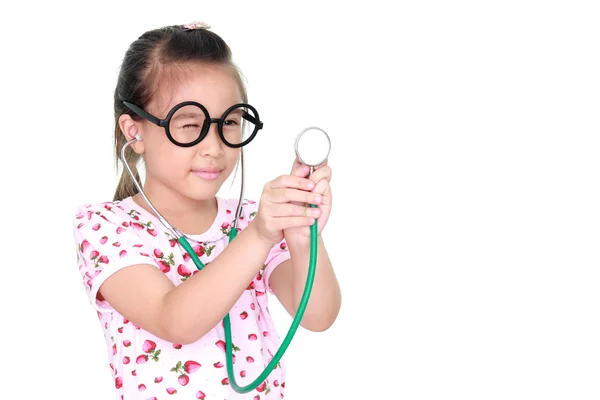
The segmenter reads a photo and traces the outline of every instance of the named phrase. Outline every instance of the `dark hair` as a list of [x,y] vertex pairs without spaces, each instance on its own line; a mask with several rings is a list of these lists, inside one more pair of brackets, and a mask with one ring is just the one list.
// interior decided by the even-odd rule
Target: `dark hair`
[[[233,62],[230,48],[220,36],[208,29],[187,29],[181,26],[169,26],[152,30],[145,33],[132,43],[126,53],[122,63],[114,96],[114,113],[115,119],[114,140],[117,169],[119,165],[121,148],[127,140],[120,128],[118,121],[121,115],[128,114],[135,120],[141,119],[122,103],[124,99],[143,108],[149,103],[157,91],[159,83],[165,84],[164,76],[168,74],[172,77],[176,67],[186,63],[194,62],[212,65],[220,65],[232,68],[234,77],[238,82],[242,96],[242,102],[247,102],[247,94],[242,79],[241,73]],[[124,167],[112,201],[120,200],[139,193],[135,185]],[[131,147],[127,147],[125,154],[126,160],[140,186],[142,185],[137,167],[140,157]]]

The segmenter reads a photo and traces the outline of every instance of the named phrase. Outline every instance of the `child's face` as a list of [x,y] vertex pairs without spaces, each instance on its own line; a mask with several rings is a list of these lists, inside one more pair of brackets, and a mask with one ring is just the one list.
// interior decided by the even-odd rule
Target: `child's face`
[[[241,149],[227,147],[219,136],[217,124],[213,122],[206,137],[199,143],[192,147],[179,147],[170,142],[164,129],[146,121],[141,128],[144,146],[144,156],[146,167],[146,186],[154,192],[164,192],[165,189],[169,189],[179,195],[195,200],[202,200],[212,198],[233,170],[236,164]],[[170,110],[176,105],[185,101],[194,101],[203,105],[208,111],[211,118],[221,118],[226,110],[231,106],[242,101],[240,89],[230,70],[225,67],[195,65],[186,67],[185,77],[165,86],[168,90],[159,91],[145,109],[159,118],[165,118]],[[218,173],[209,173],[205,169],[218,169]]]

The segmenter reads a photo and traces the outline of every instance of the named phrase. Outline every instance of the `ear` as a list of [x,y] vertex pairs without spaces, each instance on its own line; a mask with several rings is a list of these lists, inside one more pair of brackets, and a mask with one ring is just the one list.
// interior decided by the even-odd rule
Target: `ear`
[[144,154],[144,144],[142,140],[142,136],[140,130],[140,124],[132,119],[130,115],[124,114],[119,117],[118,121],[121,132],[125,135],[127,142],[136,138],[139,139],[130,145],[134,151],[138,154]]

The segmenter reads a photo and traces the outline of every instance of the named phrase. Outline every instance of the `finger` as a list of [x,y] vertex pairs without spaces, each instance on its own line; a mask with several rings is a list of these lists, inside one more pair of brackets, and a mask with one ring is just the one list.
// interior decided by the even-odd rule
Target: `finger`
[[293,164],[291,172],[291,175],[301,177],[305,177],[309,174],[310,170],[310,168],[306,165],[301,162],[298,158],[296,158]]
[[314,204],[318,204],[322,201],[322,197],[321,193],[312,192],[287,188],[280,188],[271,190],[265,193],[265,199],[270,202],[279,204],[284,203],[294,202]]
[[272,207],[269,207],[268,214],[273,217],[308,217],[317,218],[321,215],[321,211],[317,208],[313,208],[301,205],[287,203],[285,204],[278,204]]
[[318,194],[322,195],[322,202],[325,202],[325,198],[330,194],[330,186],[328,180],[324,179],[318,181],[315,187],[312,192],[314,194]]
[[291,217],[279,217],[273,219],[273,224],[276,230],[282,230],[286,229],[299,227],[310,226],[314,224],[317,219],[310,217],[296,216]]
[[289,175],[283,175],[266,184],[265,187],[266,190],[280,189],[285,188],[290,188],[304,190],[312,190],[316,184],[312,180],[305,178],[297,176]]
[[317,182],[323,179],[330,180],[332,175],[332,171],[331,167],[327,166],[323,166],[323,167],[319,169],[314,171],[310,176],[309,179],[310,179],[316,183]]

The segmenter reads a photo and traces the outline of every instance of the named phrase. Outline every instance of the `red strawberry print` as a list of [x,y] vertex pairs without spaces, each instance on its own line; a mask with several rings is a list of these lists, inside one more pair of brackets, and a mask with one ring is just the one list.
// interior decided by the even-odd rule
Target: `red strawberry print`
[[[133,247],[140,248],[144,247],[143,246],[143,244],[134,244]],[[144,255],[147,256],[147,254]]]
[[155,229],[153,228],[148,228],[147,231],[151,236],[156,237],[157,235],[157,233]]
[[257,335],[252,333],[253,334],[249,334],[248,337],[249,340],[253,341],[257,340]]
[[115,247],[120,247],[121,245],[122,244],[118,241],[116,242],[115,242],[111,245]]
[[136,370],[132,370],[131,372],[133,376],[137,376],[137,374]]
[[229,384],[229,380],[228,378],[224,378],[221,382],[222,385],[227,385]]
[[116,355],[117,351],[116,347],[116,343],[115,345],[114,343],[112,347],[113,355]]
[[108,241],[108,237],[107,236],[103,236],[100,240],[100,244],[102,244],[102,245],[106,243]]
[[246,290],[250,290],[255,289],[255,285],[253,280],[248,286],[246,289]]
[[127,251],[126,250],[122,250],[122,252],[121,250],[119,254],[120,258],[126,257],[125,256],[127,255]]
[[96,259],[99,255],[99,252],[95,250],[93,250],[90,254],[90,259],[92,260]]
[[246,372],[247,371],[243,370],[240,372],[240,376],[243,377],[241,378],[246,377]]
[[197,371],[201,366],[198,362],[194,361],[186,361],[184,365],[184,370],[188,373],[193,373]]
[[254,400],[260,400],[260,395],[255,395],[253,399]]
[[215,343],[221,350],[226,351],[226,345],[224,341],[220,340]]
[[160,249],[155,249],[154,252],[155,257],[162,259],[164,254]]
[[95,231],[97,231],[101,228],[101,224],[99,223],[95,223],[97,224],[93,225],[92,229]]
[[120,227],[117,227],[116,233],[119,234],[124,233],[122,232],[126,232],[126,231],[123,227],[119,226]]
[[174,344],[171,346],[175,349],[181,349],[182,347],[182,345],[180,344]]
[[204,255],[205,254],[205,250],[203,246],[199,244],[197,246],[193,247],[193,249],[197,256],[200,257]]
[[189,377],[187,375],[183,374],[178,377],[178,381],[182,386],[186,386],[189,382]]
[[138,390],[141,391],[142,391],[146,390],[146,386],[144,384],[140,384],[139,386],[138,384]]
[[184,278],[181,280],[184,280],[191,276],[192,272],[183,264],[180,264],[177,269],[178,274]]
[[221,362],[217,362],[213,364],[215,368],[222,368],[224,366]]
[[226,214],[231,214],[232,211],[228,209],[226,210]]
[[229,223],[225,222],[221,225],[221,227],[224,231],[225,230],[229,227]]
[[147,339],[144,343],[142,348],[144,352],[148,353],[154,351],[156,348],[156,343],[152,341],[148,340]]
[[127,365],[128,364],[130,363],[130,357],[128,356],[124,356],[123,360],[123,364]]
[[170,238],[169,243],[171,247],[176,247],[174,246],[178,243],[177,239],[173,239],[175,238],[171,239]]
[[168,394],[172,395],[177,393],[177,390],[175,388],[171,387],[169,388],[166,389],[166,390]]
[[202,400],[206,398],[206,396],[204,392],[200,391],[199,390],[196,394],[196,398]]
[[275,380],[273,383],[274,386],[277,387],[279,386],[279,384],[278,380]]
[[100,263],[108,264],[109,260],[108,260],[107,256],[103,256],[105,255],[101,256],[100,257],[98,261]]
[[159,260],[158,263],[160,267],[162,272],[164,273],[168,273],[170,270],[170,266],[164,261],[163,260]]
[[160,377],[156,377],[154,381],[155,383],[159,383],[162,382],[163,378],[162,376],[158,376]]
[[283,250],[285,250],[287,247],[285,242],[282,242],[280,245],[280,249]]
[[84,224],[85,223],[80,223],[77,225],[77,229],[80,229]]
[[136,363],[139,364],[143,364],[147,362],[148,360],[148,356],[144,354],[145,355],[139,355],[136,359]]
[[258,296],[262,296],[265,295],[265,292],[259,291],[257,290],[255,291],[256,293],[257,298]]
[[131,222],[131,226],[135,228],[133,229],[140,231],[138,230],[142,230],[144,229],[144,225],[141,225],[143,224],[137,222],[133,222],[132,224]]
[[[127,340],[124,340],[123,343],[124,346],[127,347],[131,346],[131,341]],[[121,329],[122,331],[122,328]]]
[[184,262],[187,262],[191,260],[191,255],[190,257],[189,253],[185,252],[184,255]]
[[254,312],[255,308],[255,303],[252,302],[250,305],[251,310],[253,310]]
[[268,331],[263,331],[263,337],[267,337],[269,335]]
[[265,390],[266,386],[266,382],[263,382],[263,383],[259,385],[256,389],[258,392],[263,392]]
[[88,247],[89,249],[90,244],[87,240],[83,240],[81,244],[80,245],[80,249],[81,253],[85,253],[87,249]]
[[115,380],[115,386],[118,390],[119,389],[122,387],[123,383],[122,379],[121,377],[117,377]]
[[254,361],[253,357],[249,356],[247,356],[246,359],[248,363],[253,363]]
[[248,313],[246,311],[242,311],[244,312],[240,313],[240,317],[243,321],[244,320],[248,317]]
[[285,388],[285,382],[282,382],[281,385],[282,388]]

